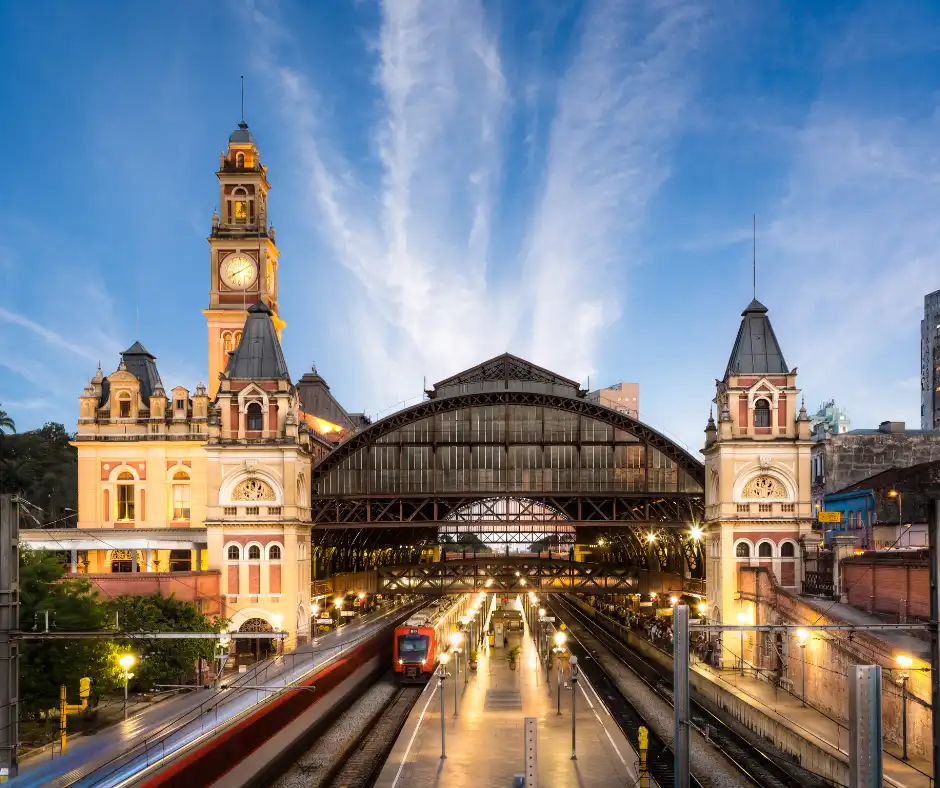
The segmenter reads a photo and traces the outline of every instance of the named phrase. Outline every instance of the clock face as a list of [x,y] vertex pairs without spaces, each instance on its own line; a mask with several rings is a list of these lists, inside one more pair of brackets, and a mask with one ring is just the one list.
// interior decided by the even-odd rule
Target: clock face
[[254,284],[257,278],[257,266],[254,260],[244,254],[234,254],[227,257],[222,263],[220,270],[221,278],[230,289],[243,290]]

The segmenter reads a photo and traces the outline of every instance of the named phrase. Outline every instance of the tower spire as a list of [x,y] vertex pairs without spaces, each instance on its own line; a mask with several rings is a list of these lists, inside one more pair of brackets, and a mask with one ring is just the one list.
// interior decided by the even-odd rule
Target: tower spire
[[756,212],[753,216],[753,240],[752,263],[753,298],[756,300]]
[[241,123],[245,123],[244,102],[244,74],[241,77]]

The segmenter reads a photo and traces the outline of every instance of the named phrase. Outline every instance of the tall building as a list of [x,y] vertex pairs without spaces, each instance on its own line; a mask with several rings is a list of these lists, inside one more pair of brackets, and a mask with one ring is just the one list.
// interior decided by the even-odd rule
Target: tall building
[[[254,139],[243,120],[231,136],[217,174],[221,187],[221,214],[213,213],[209,262],[208,350],[209,386],[165,388],[154,355],[139,341],[122,353],[116,370],[105,376],[100,367],[81,395],[77,434],[79,505],[77,529],[46,529],[24,535],[26,543],[70,553],[73,572],[87,576],[104,596],[160,593],[195,602],[204,612],[229,618],[231,630],[262,632],[285,629],[289,645],[305,640],[310,634],[310,468],[357,424],[336,402],[318,401],[305,413],[298,388],[292,383],[279,340],[284,324],[278,314],[278,255],[267,213],[268,180]],[[238,640],[239,648],[250,648],[250,641]]]
[[586,395],[586,399],[634,418],[639,418],[639,402],[640,388],[639,383],[627,382],[619,382],[609,387],[590,392]]
[[[800,402],[795,370],[788,367],[769,320],[767,308],[754,299],[743,312],[740,328],[724,375],[716,386],[717,425],[711,414],[705,432],[705,515],[707,567],[707,596],[710,618],[720,623],[738,623],[738,615],[748,615],[747,607],[739,597],[740,566],[755,563],[770,567],[782,587],[796,589],[800,582],[800,539],[811,533],[810,468],[811,443],[808,417]],[[729,638],[724,646],[736,650],[735,638]]]
[[921,324],[921,352],[922,360],[921,383],[921,429],[940,429],[940,289],[926,295],[924,299],[924,317]]

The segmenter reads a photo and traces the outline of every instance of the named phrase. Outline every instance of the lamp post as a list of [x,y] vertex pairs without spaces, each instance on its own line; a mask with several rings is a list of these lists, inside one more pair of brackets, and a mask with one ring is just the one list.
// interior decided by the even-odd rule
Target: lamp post
[[807,642],[808,634],[807,630],[799,629],[796,634],[801,652],[801,703],[804,708],[806,706],[805,697],[805,649]]
[[[745,670],[744,647],[744,632],[742,628],[740,632],[740,649],[741,671],[743,677]],[[737,615],[738,622],[743,625],[747,622],[747,615],[742,612]]]
[[339,627],[342,622],[342,615],[343,597],[336,597],[334,600],[334,608],[337,614],[337,621],[336,626]]
[[556,675],[557,687],[557,711],[556,716],[561,716],[561,655],[564,649],[564,645],[567,637],[563,631],[559,631],[555,633],[554,639],[556,646],[555,650],[556,658],[556,667],[557,671]]
[[451,633],[449,640],[455,661],[454,702],[454,716],[458,716],[458,695],[459,673],[459,665],[460,647],[464,639],[462,632],[455,631]]
[[547,614],[545,608],[539,608],[537,612],[539,617],[538,628],[538,632],[537,651],[540,658],[542,657],[544,633],[544,623],[541,619]]
[[312,648],[315,648],[316,642],[316,635],[319,625],[317,620],[319,612],[319,605],[315,603],[311,607],[312,613],[312,624],[311,628],[312,644]]
[[439,668],[438,672],[439,680],[439,690],[441,702],[441,759],[446,759],[445,742],[445,712],[444,683],[446,676],[446,666],[449,660],[449,656],[447,652],[442,652],[439,658]]
[[908,756],[907,735],[907,684],[909,677],[908,669],[912,666],[913,661],[911,657],[906,655],[900,655],[896,658],[898,663],[903,669],[899,675],[899,682],[901,686],[902,734],[902,747],[903,753],[902,757],[905,761],[909,760]]
[[576,749],[576,697],[578,674],[577,666],[578,662],[577,657],[572,655],[570,659],[571,669],[572,699],[572,751],[571,760],[577,760]]
[[898,503],[898,516],[899,520],[898,539],[899,540],[901,536],[901,528],[903,527],[902,512],[902,499],[903,495],[898,491],[893,489],[888,492],[890,497],[896,498]]
[[135,663],[135,659],[133,655],[127,654],[120,657],[119,664],[123,670],[124,674],[124,719],[127,720],[128,702],[128,688],[129,678],[133,677],[133,674],[129,672],[130,667]]

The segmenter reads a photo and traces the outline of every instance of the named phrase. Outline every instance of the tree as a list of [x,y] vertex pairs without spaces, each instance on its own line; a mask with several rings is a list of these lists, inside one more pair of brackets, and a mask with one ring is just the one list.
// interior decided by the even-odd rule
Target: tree
[[75,438],[59,423],[47,423],[41,429],[5,436],[0,429],[0,493],[18,494],[39,509],[28,509],[29,514],[46,524],[54,521],[64,524],[68,523],[67,515],[77,509],[77,451],[70,443]]
[[[198,662],[201,658],[210,662],[214,659],[215,640],[160,639],[156,640],[137,640],[120,643],[120,647],[134,654],[138,661],[135,670],[134,685],[147,691],[158,684],[189,684],[195,677]],[[163,597],[158,594],[144,597],[119,596],[106,603],[112,619],[114,612],[118,612],[121,630],[145,632],[221,632],[229,623],[224,619],[211,619],[200,612],[193,604],[175,597]]]
[[[34,717],[41,712],[58,706],[60,687],[64,683],[73,697],[77,692],[80,678],[87,676],[94,680],[96,696],[114,689],[120,681],[116,645],[109,640],[78,639],[74,640],[23,641],[20,653],[20,695],[25,717]],[[45,625],[44,611],[50,611],[50,629],[53,625],[56,631],[101,631],[106,625],[105,612],[88,580],[65,578],[65,570],[55,554],[44,550],[20,549],[20,623],[22,630],[43,629]]]
[[15,433],[16,430],[14,421],[10,415],[0,406],[0,434],[11,433]]

